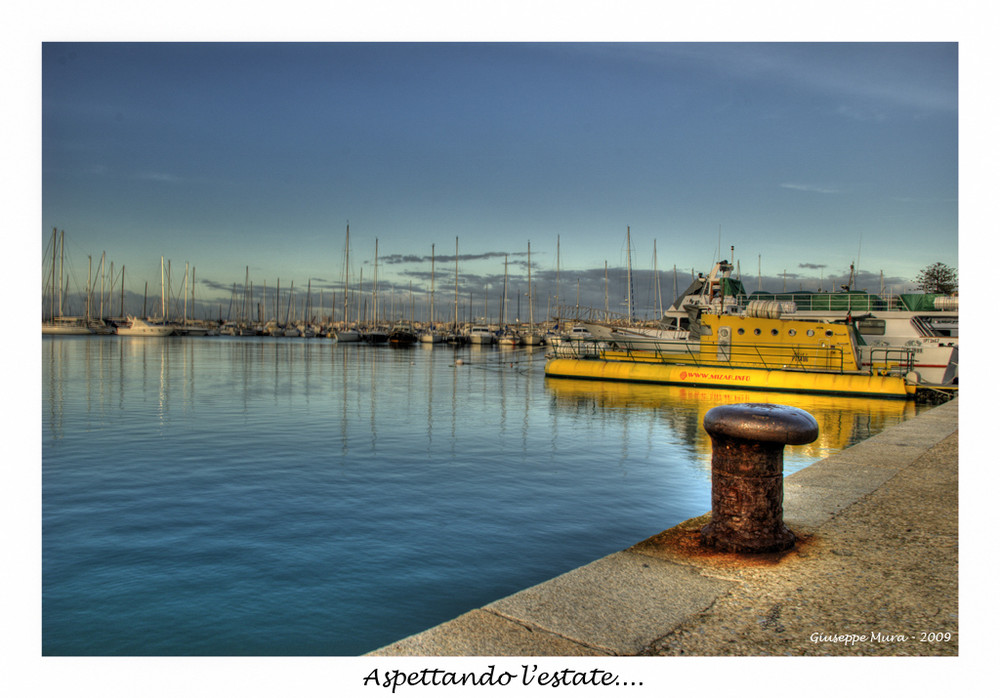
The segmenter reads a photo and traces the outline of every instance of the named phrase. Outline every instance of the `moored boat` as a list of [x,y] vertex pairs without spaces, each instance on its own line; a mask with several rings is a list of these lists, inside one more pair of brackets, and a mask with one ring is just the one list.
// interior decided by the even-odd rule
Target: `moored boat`
[[119,326],[116,331],[118,335],[129,336],[162,337],[174,334],[175,329],[173,325],[167,324],[163,324],[151,323],[137,317],[129,316],[126,325]]
[[473,325],[470,329],[468,335],[468,340],[470,344],[483,345],[492,345],[496,339],[495,335],[487,325]]
[[358,329],[352,326],[353,327],[346,327],[336,331],[335,335],[338,342],[345,343],[356,343],[361,341],[361,334]]
[[708,386],[739,386],[752,389],[878,395],[886,397],[912,397],[916,391],[916,378],[912,371],[912,351],[888,349],[873,359],[873,366],[866,371],[861,364],[861,353],[855,328],[851,324],[757,316],[752,314],[728,315],[700,312],[696,319],[696,329],[684,337],[648,337],[632,332],[626,333],[598,325],[586,325],[594,335],[590,353],[574,358],[555,357],[547,363],[545,371],[548,376]]
[[389,337],[389,331],[383,327],[372,327],[365,330],[362,335],[363,339],[366,343],[376,345],[388,343]]
[[94,333],[86,319],[87,318],[76,317],[58,316],[42,322],[42,334],[59,335],[88,335]]
[[770,293],[760,292],[748,294],[739,280],[731,277],[733,265],[724,260],[714,265],[709,276],[699,275],[665,312],[659,328],[619,327],[615,330],[622,341],[635,334],[638,341],[674,339],[687,333],[695,336],[699,330],[699,318],[706,312],[735,315],[748,313],[786,319],[834,322],[856,326],[862,370],[877,370],[891,357],[909,353],[913,361],[910,370],[920,384],[935,386],[958,384],[958,317],[957,298],[935,294],[901,294],[897,296],[850,290],[850,282],[842,291],[828,292]]
[[502,346],[519,346],[524,342],[519,332],[509,327],[501,331],[497,339],[498,344]]
[[935,294],[874,295],[864,291],[845,291],[829,293],[750,294],[748,303],[781,303],[785,309],[781,317],[796,319],[813,319],[850,322],[855,324],[861,337],[862,366],[870,366],[887,350],[903,349],[912,351],[914,358],[913,370],[918,374],[921,383],[933,385],[947,385],[958,383],[958,297]]
[[411,325],[407,323],[397,323],[390,331],[388,335],[388,340],[391,345],[396,346],[408,346],[417,342],[417,334]]

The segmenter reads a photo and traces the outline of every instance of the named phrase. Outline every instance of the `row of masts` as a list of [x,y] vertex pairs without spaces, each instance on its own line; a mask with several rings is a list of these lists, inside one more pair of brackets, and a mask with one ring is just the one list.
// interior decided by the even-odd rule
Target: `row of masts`
[[[363,283],[363,269],[359,272],[357,292],[352,292],[350,285],[350,228],[348,222],[345,249],[344,276],[340,324],[362,323],[375,324],[390,321],[380,309],[378,239],[375,240],[375,258],[370,307],[364,300]],[[123,265],[116,275],[113,262],[110,273],[106,274],[106,254],[102,253],[97,277],[89,267],[86,293],[86,317],[106,319],[110,313],[112,287],[117,283],[120,288],[118,318],[125,317],[125,270]],[[69,278],[64,269],[65,234],[54,229],[52,249],[53,258],[46,294],[49,299],[48,318],[64,316],[64,296],[68,296]],[[253,284],[247,266],[242,291],[239,295],[234,282],[228,312],[223,316],[221,303],[218,308],[219,321],[226,319],[242,324],[252,323],[254,314],[259,322],[264,318],[268,294],[266,281],[255,313]],[[159,321],[173,321],[177,309],[173,301],[171,261],[160,258]],[[290,284],[285,306],[281,305],[281,283],[279,278],[275,288],[273,321],[288,325],[299,314],[294,302],[294,282]],[[195,296],[195,269],[185,262],[182,323],[189,323],[189,300],[192,311],[197,307]],[[456,236],[452,327],[460,325],[459,265],[459,238]],[[432,245],[431,258],[430,325],[437,327],[436,246]],[[556,294],[554,307],[551,303],[547,314],[555,313],[555,319],[573,311],[560,303],[560,240],[557,236]],[[509,305],[508,260],[505,254],[503,293],[499,318],[501,325],[508,322]],[[528,240],[528,325],[535,325],[534,312],[535,302],[531,274],[531,246]],[[305,320],[315,320],[310,282],[301,316]],[[631,272],[631,246],[629,237],[628,318],[633,316]],[[149,283],[145,282],[141,317],[150,318],[148,310]],[[489,318],[489,295],[487,289],[484,293],[482,321]],[[92,306],[98,277],[101,288],[96,309]],[[328,323],[335,323],[335,302],[331,308]],[[469,322],[473,321],[472,314],[473,298],[469,293]],[[605,320],[615,314],[606,309]],[[390,313],[396,315],[394,298]],[[576,308],[580,308],[578,284]],[[356,311],[352,307],[352,297],[357,303]],[[605,277],[607,282],[607,262],[605,263]],[[607,283],[605,297],[607,307]]]
[[[393,289],[388,314],[379,284],[379,240],[375,238],[375,260],[369,302],[364,289],[363,267],[359,270],[356,289],[351,289],[350,226],[348,221],[347,227],[339,318],[335,292],[326,315],[321,290],[318,314],[314,313],[310,280],[301,308],[295,302],[295,284],[291,283],[283,298],[280,277],[274,289],[272,323],[284,326],[297,322],[311,322],[330,326],[375,325],[400,321],[406,315],[404,303],[396,303],[397,291]],[[561,239],[557,235],[555,302],[547,304],[546,315],[549,322],[576,318],[608,322],[636,322],[632,269],[632,249],[629,226],[626,232],[625,264],[627,273],[624,313],[611,310],[607,261],[604,266],[604,309],[581,306],[579,279],[575,305],[563,302],[561,295]],[[96,275],[89,255],[85,300],[87,320],[97,317],[101,322],[113,314],[112,299],[114,289],[119,288],[118,318],[125,317],[125,265],[116,271],[112,261],[109,271],[106,254],[102,252]],[[182,309],[174,298],[170,261],[160,257],[159,321],[175,321],[177,312],[182,310],[182,323],[189,324],[192,313],[205,318],[204,305],[199,313],[195,295],[195,268],[185,262]],[[228,311],[223,313],[223,304],[218,304],[218,322],[230,321],[243,325],[262,322],[270,315],[268,284],[264,282],[259,301],[255,301],[254,287],[247,266],[242,290],[234,283]],[[65,233],[52,229],[51,268],[46,279],[46,319],[61,317],[65,314],[65,300],[69,295],[69,277],[65,269]],[[437,327],[449,323],[453,329],[461,325],[459,282],[459,239],[455,237],[453,312],[445,324],[438,317],[436,245],[431,245],[431,280],[429,298],[429,327]],[[663,296],[658,269],[657,246],[653,240],[653,305],[657,319],[664,316]],[[497,323],[507,325],[511,314],[508,258],[505,254],[502,298]],[[532,277],[531,246],[527,241],[528,325],[535,326],[535,297]],[[490,321],[488,286],[484,291],[480,322]],[[149,318],[148,306],[149,286],[147,281],[143,291],[142,317]],[[473,322],[473,294],[469,292],[466,322]],[[415,303],[410,284],[409,317],[413,323]],[[514,322],[523,324],[520,312],[522,294],[518,291],[518,310]],[[678,296],[677,269],[674,265],[674,299]]]

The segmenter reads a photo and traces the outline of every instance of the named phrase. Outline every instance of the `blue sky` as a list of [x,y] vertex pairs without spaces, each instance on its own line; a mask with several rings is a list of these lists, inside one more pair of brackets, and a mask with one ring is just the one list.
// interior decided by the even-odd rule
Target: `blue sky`
[[680,286],[719,257],[735,257],[748,290],[812,289],[845,283],[851,263],[859,265],[861,286],[877,292],[880,275],[898,291],[934,261],[958,266],[958,46],[954,43],[51,43],[42,46],[42,248],[55,228],[64,230],[78,286],[86,285],[87,256],[126,268],[126,290],[141,294],[146,281],[158,294],[161,256],[170,261],[176,296],[187,264],[194,266],[198,300],[229,304],[233,283],[242,288],[247,268],[255,289],[291,284],[326,294],[343,289],[345,227],[350,220],[352,284],[362,272],[368,292],[377,238],[380,290],[422,294],[429,286],[431,248],[435,245],[437,283],[453,289],[455,238],[459,239],[462,298],[499,307],[507,254],[510,296],[526,293],[526,251],[531,246],[537,313],[554,300],[558,242],[561,300],[604,307],[604,263],[609,267],[611,305],[620,305],[625,293],[626,230],[630,230],[636,304],[650,306],[655,246],[664,303],[672,297],[676,265]]

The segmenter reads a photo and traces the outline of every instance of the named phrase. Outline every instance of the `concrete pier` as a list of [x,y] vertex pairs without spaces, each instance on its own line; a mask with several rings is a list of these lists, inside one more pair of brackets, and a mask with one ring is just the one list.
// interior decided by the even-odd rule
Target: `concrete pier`
[[628,656],[647,655],[734,656],[832,655],[945,656],[958,654],[958,403],[956,398],[784,479],[784,521],[796,536],[794,548],[776,553],[739,554],[714,551],[699,543],[699,530],[710,521],[710,513],[682,523],[633,546],[373,652],[367,656]]

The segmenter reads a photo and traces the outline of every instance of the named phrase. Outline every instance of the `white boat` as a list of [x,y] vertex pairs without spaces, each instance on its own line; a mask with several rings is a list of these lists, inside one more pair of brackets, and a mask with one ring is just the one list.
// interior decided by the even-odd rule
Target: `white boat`
[[544,338],[541,332],[537,331],[534,327],[530,327],[529,329],[522,333],[522,340],[524,345],[531,346],[538,346],[544,344]]
[[347,343],[356,343],[361,341],[361,334],[356,327],[348,327],[338,330],[336,333],[336,338],[338,342]]
[[156,324],[147,322],[137,317],[129,316],[127,325],[117,327],[117,334],[125,336],[135,336],[158,337],[168,336],[174,333],[174,326],[167,324]]
[[504,346],[518,346],[522,344],[523,340],[520,334],[516,331],[507,327],[500,334],[497,340],[499,345]]
[[559,341],[554,344],[560,345],[565,343],[594,341],[594,336],[591,331],[589,324],[581,323],[570,328],[570,330],[560,335]]
[[483,345],[492,345],[497,338],[487,325],[473,325],[470,329],[468,336],[470,344]]
[[59,335],[86,335],[94,333],[86,319],[86,318],[60,316],[62,317],[55,317],[42,323],[42,334]]
[[602,338],[595,335],[591,328],[598,327],[589,323],[583,323],[573,326],[570,330],[555,337],[546,339],[547,343],[552,347],[551,354],[555,356],[568,357],[573,357],[591,355],[606,348],[606,343]]
[[427,328],[419,333],[418,338],[421,343],[426,343],[433,344],[445,342],[445,335],[438,331],[432,328]]

